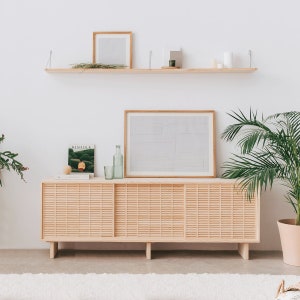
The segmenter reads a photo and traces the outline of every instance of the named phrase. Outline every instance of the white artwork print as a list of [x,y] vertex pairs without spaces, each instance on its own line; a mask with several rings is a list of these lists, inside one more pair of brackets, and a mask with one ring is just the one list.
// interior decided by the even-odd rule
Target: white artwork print
[[210,174],[214,167],[213,154],[212,156],[213,148],[212,121],[211,115],[207,114],[177,113],[144,113],[129,115],[127,127],[127,151],[128,159],[127,163],[128,169],[131,175],[147,175],[151,176],[155,175],[178,176],[198,176]]

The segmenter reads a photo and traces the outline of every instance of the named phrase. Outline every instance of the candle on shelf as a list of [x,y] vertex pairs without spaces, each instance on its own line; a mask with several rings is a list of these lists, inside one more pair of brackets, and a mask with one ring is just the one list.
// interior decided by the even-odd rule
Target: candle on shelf
[[216,59],[212,59],[212,66],[213,68],[217,68],[218,63]]
[[233,59],[233,55],[232,52],[224,52],[224,68],[232,68],[233,62],[232,64]]

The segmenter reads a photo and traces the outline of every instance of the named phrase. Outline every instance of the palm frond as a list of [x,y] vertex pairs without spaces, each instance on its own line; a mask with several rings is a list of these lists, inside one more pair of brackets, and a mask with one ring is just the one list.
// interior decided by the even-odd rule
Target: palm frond
[[269,186],[271,189],[275,179],[279,179],[281,183],[288,188],[286,199],[292,206],[299,216],[300,221],[300,117],[300,112],[294,111],[279,113],[271,115],[266,118],[262,116],[259,121],[256,113],[251,108],[248,118],[241,111],[228,113],[237,122],[226,127],[221,137],[227,141],[232,141],[236,139],[236,143],[240,150],[240,154],[233,154],[231,158],[223,165],[224,170],[222,177],[226,178],[237,179],[242,189],[246,191],[248,199],[253,197],[255,191],[265,189]]
[[225,170],[221,177],[233,179],[238,179],[242,185],[243,189],[248,189],[249,186],[251,190],[266,189],[268,185],[272,187],[275,178],[277,178],[283,171],[283,166],[279,164],[274,157],[271,152],[264,153],[254,152],[247,155],[234,155],[229,161],[225,162],[223,167]]
[[239,123],[232,124],[226,127],[226,128],[220,136],[227,141],[233,141],[238,135],[240,133],[244,130],[250,132],[249,136],[249,140],[248,142],[244,136],[242,143],[245,153],[254,147],[258,143],[268,137],[267,133],[273,133],[264,123],[263,116],[261,122],[257,118],[257,113],[250,109],[249,116],[250,117],[246,117],[244,113],[240,109],[238,114],[237,112],[227,113],[234,119]]

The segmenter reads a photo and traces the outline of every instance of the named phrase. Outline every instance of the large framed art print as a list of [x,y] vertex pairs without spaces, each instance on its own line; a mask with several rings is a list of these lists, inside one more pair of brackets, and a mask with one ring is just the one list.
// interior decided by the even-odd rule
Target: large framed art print
[[125,177],[216,177],[215,146],[215,111],[211,110],[126,110],[124,113],[124,173]]

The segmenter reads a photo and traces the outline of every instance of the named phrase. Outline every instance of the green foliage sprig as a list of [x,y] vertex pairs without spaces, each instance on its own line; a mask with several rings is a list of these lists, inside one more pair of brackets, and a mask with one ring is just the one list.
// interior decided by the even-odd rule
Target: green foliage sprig
[[73,63],[72,68],[78,69],[76,68],[89,69],[122,69],[127,67],[125,65],[117,64],[111,64],[93,63],[77,63],[79,64],[74,64]]
[[[10,151],[6,150],[7,151],[0,152],[0,170],[3,169],[7,169],[8,171],[12,170],[16,172],[21,178],[21,179],[25,181],[23,171],[28,170],[28,168],[24,166],[21,162],[16,159],[16,158],[18,155],[18,153],[14,153]],[[1,144],[4,140],[5,137],[2,133],[2,135],[0,138],[0,142]],[[2,186],[2,182],[0,177],[0,186]]]

